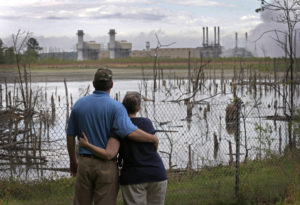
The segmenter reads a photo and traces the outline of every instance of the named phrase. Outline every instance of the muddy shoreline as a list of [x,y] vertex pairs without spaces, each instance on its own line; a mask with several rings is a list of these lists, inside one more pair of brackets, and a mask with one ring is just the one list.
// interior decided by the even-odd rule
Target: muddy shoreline
[[[31,82],[63,82],[65,78],[68,82],[87,81],[93,80],[94,72],[95,74],[96,69],[61,69],[57,70],[35,71],[30,72]],[[133,68],[135,69],[127,68],[110,68],[113,72],[113,80],[141,80],[144,78],[149,79],[153,79],[152,69],[149,69],[142,71],[142,69]],[[5,82],[10,83],[18,82],[19,74],[15,71],[6,71],[0,70],[0,84]],[[174,76],[183,78],[187,78],[188,74],[188,71],[183,69],[164,69],[164,79],[170,79],[174,78]],[[223,76],[227,79],[233,78],[233,70],[226,70]],[[221,70],[216,70],[215,75],[217,79],[221,79]],[[214,74],[206,72],[207,77]]]

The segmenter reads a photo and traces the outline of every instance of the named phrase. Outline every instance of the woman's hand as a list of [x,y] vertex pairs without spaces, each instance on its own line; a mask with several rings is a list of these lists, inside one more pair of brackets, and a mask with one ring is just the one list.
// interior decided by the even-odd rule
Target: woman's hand
[[89,143],[87,137],[84,132],[82,132],[83,138],[81,136],[79,139],[79,143],[78,141],[79,146],[87,148],[87,146],[88,148],[90,144]]
[[95,155],[102,159],[106,160],[110,160],[115,157],[118,152],[120,146],[120,142],[116,139],[112,137],[110,137],[107,144],[106,149],[104,149],[102,148],[89,143],[88,140],[88,139],[84,132],[82,132],[82,136],[84,137],[79,138],[78,143],[78,145],[87,149]]

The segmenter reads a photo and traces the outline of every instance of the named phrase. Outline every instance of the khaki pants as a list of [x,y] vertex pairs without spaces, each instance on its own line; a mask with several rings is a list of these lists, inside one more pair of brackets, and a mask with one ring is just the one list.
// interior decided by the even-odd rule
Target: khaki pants
[[108,205],[114,205],[116,204],[119,185],[118,184],[118,172],[117,165],[115,161],[108,161],[92,158],[83,157],[79,157],[77,174],[76,175],[75,190],[74,205],[101,205],[99,204]]
[[142,183],[142,184],[125,185],[121,185],[122,194],[124,203],[124,205],[164,205],[165,198],[167,186],[167,180],[159,182]]

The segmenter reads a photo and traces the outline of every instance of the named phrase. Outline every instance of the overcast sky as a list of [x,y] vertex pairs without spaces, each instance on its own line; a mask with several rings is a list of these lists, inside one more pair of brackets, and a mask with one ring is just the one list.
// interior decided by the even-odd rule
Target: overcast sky
[[234,32],[239,32],[240,38],[244,38],[244,32],[250,32],[262,23],[260,14],[255,13],[255,9],[259,7],[259,1],[255,0],[141,0],[27,0],[0,0],[0,38],[7,39],[12,34],[20,30],[32,32],[33,36],[37,37],[41,45],[45,47],[53,47],[67,50],[74,49],[77,40],[76,33],[79,28],[85,31],[85,40],[95,40],[101,43],[107,43],[109,29],[114,28],[117,33],[116,40],[127,40],[133,43],[133,49],[144,49],[146,41],[150,41],[151,47],[156,45],[155,34],[156,32],[164,43],[177,42],[172,47],[194,47],[201,46],[202,40],[202,27],[207,25],[210,29],[210,41],[213,41],[213,26],[220,26],[221,30],[221,44],[228,48],[233,47],[234,37]]

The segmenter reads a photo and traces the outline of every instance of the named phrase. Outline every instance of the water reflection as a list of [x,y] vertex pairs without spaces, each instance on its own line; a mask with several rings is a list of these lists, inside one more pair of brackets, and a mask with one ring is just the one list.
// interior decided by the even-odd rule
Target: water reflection
[[[155,124],[160,140],[159,152],[163,159],[167,169],[185,168],[194,169],[200,169],[205,166],[228,165],[233,164],[236,141],[235,137],[236,125],[236,107],[232,104],[234,90],[243,102],[240,119],[241,160],[250,159],[261,159],[271,153],[281,154],[283,149],[288,145],[288,123],[279,117],[286,114],[286,97],[289,93],[283,84],[277,84],[274,90],[268,83],[256,85],[242,83],[234,88],[231,81],[213,80],[204,80],[202,88],[193,93],[187,92],[189,83],[185,80],[176,79],[164,80],[157,93],[152,91],[152,81],[125,80],[115,81],[110,97],[122,100],[127,91],[138,91],[142,93],[144,100],[141,116],[149,117]],[[36,116],[32,122],[34,132],[26,140],[27,150],[22,150],[18,145],[11,149],[1,147],[1,160],[3,176],[18,176],[22,178],[33,179],[51,176],[55,177],[68,176],[68,169],[69,165],[65,139],[65,127],[67,119],[67,101],[71,106],[79,97],[89,94],[93,91],[91,82],[67,82],[68,95],[66,95],[64,83],[31,83],[32,90],[39,93]],[[9,121],[3,120],[1,132],[8,136],[13,136],[11,131],[15,129],[9,127]],[[19,95],[12,94],[17,92],[14,84],[7,84],[7,90],[11,92],[11,98],[18,102]],[[26,129],[26,125],[20,121],[15,126],[19,130]],[[299,85],[296,86],[295,102],[299,102]],[[16,142],[21,142],[23,134],[14,134]],[[8,102],[3,100],[4,108]],[[1,143],[8,143],[3,139]]]

